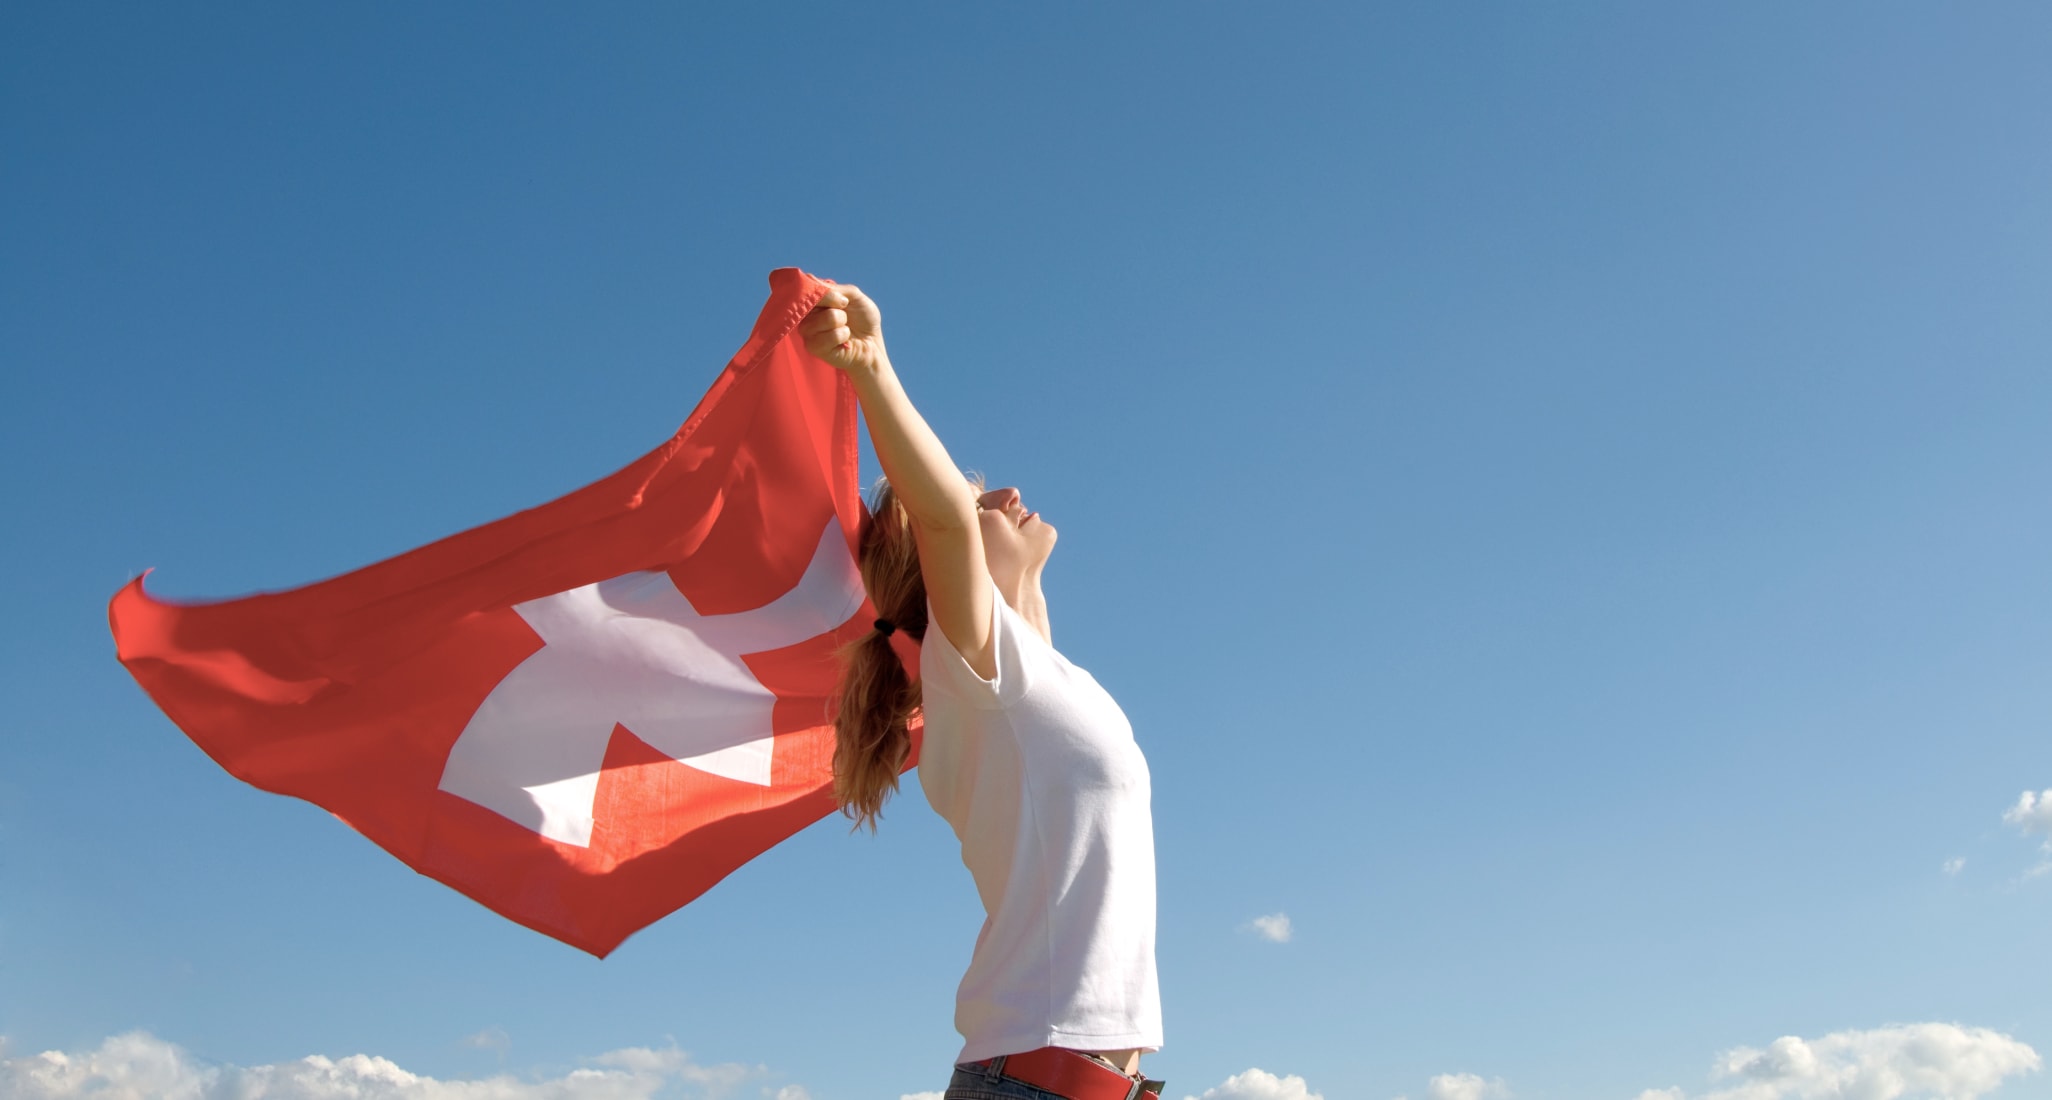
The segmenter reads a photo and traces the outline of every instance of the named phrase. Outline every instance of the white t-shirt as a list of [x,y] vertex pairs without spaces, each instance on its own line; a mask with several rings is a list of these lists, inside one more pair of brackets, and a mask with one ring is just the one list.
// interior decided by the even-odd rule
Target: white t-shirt
[[927,801],[952,825],[988,916],[957,994],[956,1027],[966,1041],[958,1061],[974,1061],[1051,1046],[1090,1050],[1159,1049],[1162,1032],[1155,954],[1156,898],[1149,770],[1125,715],[1095,679],[1054,650],[993,590],[995,680],[978,677],[936,624],[927,629],[920,660],[925,728],[918,774]]

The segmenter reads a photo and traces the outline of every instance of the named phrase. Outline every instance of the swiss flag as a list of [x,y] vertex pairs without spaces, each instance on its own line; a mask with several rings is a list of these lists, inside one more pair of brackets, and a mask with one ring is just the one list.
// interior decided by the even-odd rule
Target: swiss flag
[[690,901],[752,857],[832,811],[830,702],[837,647],[870,622],[852,553],[863,513],[857,481],[857,407],[848,380],[807,353],[795,330],[829,285],[795,269],[778,269],[752,334],[672,440],[615,474],[552,502],[306,588],[214,603],[172,604],[150,597],[139,578],[114,596],[109,614],[120,660],[167,715],[228,772],[258,787],[319,804],[406,863],[515,921],[602,957],[632,933]]

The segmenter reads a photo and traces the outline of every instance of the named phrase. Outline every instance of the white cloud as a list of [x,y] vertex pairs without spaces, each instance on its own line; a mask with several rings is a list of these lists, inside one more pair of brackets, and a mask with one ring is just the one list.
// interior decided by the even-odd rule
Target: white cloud
[[2041,793],[2028,791],[2022,793],[2017,803],[2003,814],[2003,822],[2017,826],[2025,835],[2040,834],[2052,836],[2052,788]]
[[[1696,1100],[1973,1100],[1999,1087],[2009,1077],[2040,1069],[2040,1056],[2028,1045],[1988,1029],[1970,1029],[1947,1023],[1926,1023],[1841,1032],[1810,1040],[1788,1035],[1761,1049],[1739,1047],[1719,1057],[1711,1080],[1732,1083],[1699,1096]],[[1687,1100],[1679,1088],[1643,1092],[1638,1100]]]
[[[593,1058],[594,1067],[576,1069],[557,1077],[523,1079],[506,1074],[483,1079],[445,1081],[408,1072],[385,1058],[360,1054],[340,1058],[312,1055],[297,1061],[250,1067],[203,1065],[177,1046],[142,1031],[108,1038],[95,1050],[71,1054],[55,1051],[7,1059],[0,1047],[0,1095],[12,1100],[426,1100],[678,1100],[719,1097],[736,1084],[764,1072],[761,1067],[696,1064],[682,1051],[627,1048]],[[789,1085],[776,1100],[805,1100],[803,1090]]]
[[1303,1078],[1294,1075],[1279,1077],[1258,1068],[1251,1068],[1244,1072],[1232,1076],[1220,1085],[1205,1091],[1201,1097],[1186,1097],[1186,1100],[1323,1100],[1322,1095],[1311,1091]]
[[1427,1095],[1430,1100],[1502,1100],[1511,1096],[1502,1079],[1487,1080],[1472,1073],[1435,1075],[1428,1083]]
[[926,1091],[922,1092],[901,1095],[900,1100],[944,1100],[944,1091]]
[[1942,873],[1948,876],[1955,876],[1962,870],[1966,861],[1964,857],[1955,857],[1945,860],[1941,867]]
[[1249,925],[1263,938],[1274,943],[1286,943],[1291,940],[1293,931],[1291,921],[1287,914],[1279,912],[1274,914],[1254,918]]
[[[811,1100],[810,1093],[802,1086],[794,1084],[781,1087],[774,1094],[771,1100]],[[766,1088],[765,1095],[770,1095]],[[938,1096],[941,1094],[932,1094]]]
[[2041,857],[2038,863],[2022,872],[2011,883],[2011,887],[2052,872],[2052,788],[2041,792],[2023,791],[2015,805],[2003,813],[2004,822],[2015,826],[2025,835],[2042,834],[2048,837],[2041,846]]
[[502,1057],[510,1049],[510,1038],[505,1031],[497,1027],[490,1027],[462,1039],[462,1044],[468,1047],[497,1051]]

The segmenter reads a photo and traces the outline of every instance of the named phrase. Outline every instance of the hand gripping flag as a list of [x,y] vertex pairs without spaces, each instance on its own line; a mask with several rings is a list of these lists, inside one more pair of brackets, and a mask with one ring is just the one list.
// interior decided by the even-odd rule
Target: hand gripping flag
[[856,403],[846,378],[808,354],[794,330],[828,285],[795,269],[780,269],[752,334],[672,440],[612,476],[554,501],[333,579],[296,589],[215,603],[171,604],[148,595],[140,577],[114,596],[109,612],[119,659],[167,715],[224,769],[257,787],[321,805],[409,865],[520,923],[602,957],[637,930],[695,898],[740,865],[832,810],[829,710],[837,647],[870,621],[851,553],[863,513],[857,483]]

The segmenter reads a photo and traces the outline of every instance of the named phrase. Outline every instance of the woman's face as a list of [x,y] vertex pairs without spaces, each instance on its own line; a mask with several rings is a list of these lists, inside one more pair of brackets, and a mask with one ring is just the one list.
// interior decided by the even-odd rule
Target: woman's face
[[1034,512],[1025,510],[1017,488],[1006,487],[982,492],[977,496],[978,515],[988,570],[994,580],[1002,586],[1037,572],[1048,560],[1057,539],[1057,530]]

